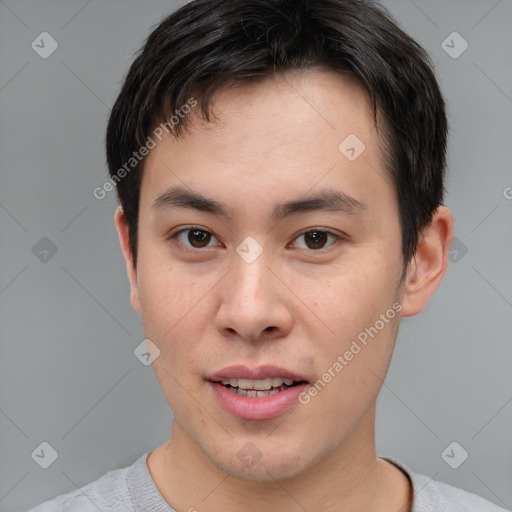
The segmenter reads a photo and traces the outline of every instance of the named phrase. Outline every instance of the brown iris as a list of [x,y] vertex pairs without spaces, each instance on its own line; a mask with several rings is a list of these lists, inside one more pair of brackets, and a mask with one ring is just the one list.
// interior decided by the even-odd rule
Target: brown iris
[[[311,231],[309,232],[303,233],[304,238],[306,241],[306,243],[310,249],[318,249],[323,247],[327,241],[328,233],[319,231]],[[310,240],[311,246],[309,243]]]
[[189,230],[187,238],[190,243],[193,247],[198,248],[206,247],[211,239],[211,234],[206,231],[198,229],[193,230]]

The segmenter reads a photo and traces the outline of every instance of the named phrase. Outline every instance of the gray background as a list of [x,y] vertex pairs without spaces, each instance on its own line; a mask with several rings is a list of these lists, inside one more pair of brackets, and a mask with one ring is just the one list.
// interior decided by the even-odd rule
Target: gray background
[[[107,117],[133,56],[154,25],[180,3],[171,1],[40,1],[0,0],[0,129],[1,153],[0,222],[2,239],[0,261],[0,510],[17,512],[98,478],[108,470],[129,465],[141,454],[168,439],[172,417],[150,368],[143,365],[132,353],[144,338],[140,320],[129,304],[129,288],[113,222],[116,200],[113,192],[100,202],[91,193],[105,182],[104,135]],[[395,456],[416,471],[477,493],[506,508],[512,507],[512,343],[511,216],[512,178],[512,71],[512,0],[459,0],[411,1],[385,2],[397,19],[431,53],[448,103],[451,128],[447,206],[454,212],[456,244],[448,274],[437,292],[421,315],[403,320],[393,361],[378,402],[377,442],[379,455]],[[440,455],[455,440],[470,454],[458,469],[452,469]],[[43,60],[30,44],[46,30],[60,45],[52,55]],[[59,453],[49,469],[42,469],[30,455],[45,440]],[[470,46],[458,59],[448,54],[441,43],[456,30]],[[46,236],[58,251],[45,257],[36,243]],[[462,48],[462,40],[447,38],[452,54]],[[461,449],[456,447],[454,458],[460,457]]]

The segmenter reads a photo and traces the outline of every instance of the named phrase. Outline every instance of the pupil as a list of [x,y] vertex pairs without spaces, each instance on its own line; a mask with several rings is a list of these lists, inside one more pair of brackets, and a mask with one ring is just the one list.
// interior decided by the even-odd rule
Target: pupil
[[211,237],[211,235],[205,231],[201,230],[193,230],[189,231],[188,239],[192,246],[197,247],[203,247],[202,242],[206,242],[205,246],[206,245],[207,245]]
[[[310,231],[312,232],[305,233],[305,237],[307,245],[311,248],[319,248],[323,247],[325,244],[327,240],[327,233],[323,232],[322,232]],[[311,247],[309,243],[308,244],[308,240],[312,240],[313,247]]]

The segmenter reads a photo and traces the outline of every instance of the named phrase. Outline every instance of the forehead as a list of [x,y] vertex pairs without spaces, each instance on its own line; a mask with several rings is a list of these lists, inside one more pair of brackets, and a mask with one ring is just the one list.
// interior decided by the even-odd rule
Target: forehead
[[241,148],[250,147],[245,136],[249,134],[259,136],[253,142],[266,144],[269,149],[283,143],[290,142],[294,144],[303,143],[306,148],[330,135],[327,140],[331,143],[333,138],[342,138],[347,130],[365,139],[374,129],[372,104],[368,94],[355,78],[349,74],[323,68],[317,68],[306,70],[288,70],[249,84],[241,83],[221,88],[214,95],[211,104],[215,122],[209,123],[203,122],[194,115],[186,123],[191,129],[187,138],[191,142],[191,136],[198,141],[202,136],[214,145],[237,144]]
[[[240,200],[243,193],[258,194],[267,188],[282,196],[280,200],[286,200],[286,190],[295,196],[305,193],[320,183],[325,186],[334,185],[356,198],[379,193],[394,193],[383,164],[379,138],[374,125],[372,104],[364,88],[352,76],[325,69],[283,72],[256,83],[225,87],[212,96],[212,123],[207,123],[192,111],[187,120],[187,128],[179,139],[166,135],[149,154],[145,163],[142,195],[148,194],[154,199],[172,185],[184,185],[211,197],[212,193],[226,202]],[[267,194],[262,193],[261,199],[265,201]]]

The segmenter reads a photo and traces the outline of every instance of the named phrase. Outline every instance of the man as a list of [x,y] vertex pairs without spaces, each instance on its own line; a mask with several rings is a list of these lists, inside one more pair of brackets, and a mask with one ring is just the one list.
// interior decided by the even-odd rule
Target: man
[[154,371],[175,418],[169,441],[138,459],[132,466],[110,472],[91,484],[32,510],[201,511],[305,511],[383,512],[498,511],[502,509],[477,496],[412,472],[399,461],[375,455],[375,402],[388,369],[401,317],[415,315],[423,309],[445,275],[453,227],[452,214],[442,203],[447,124],[443,99],[425,52],[378,6],[362,0],[195,0],[180,8],[157,27],[132,65],[109,119],[106,144],[109,170],[121,202],[114,217],[131,285],[131,304],[141,316]]

